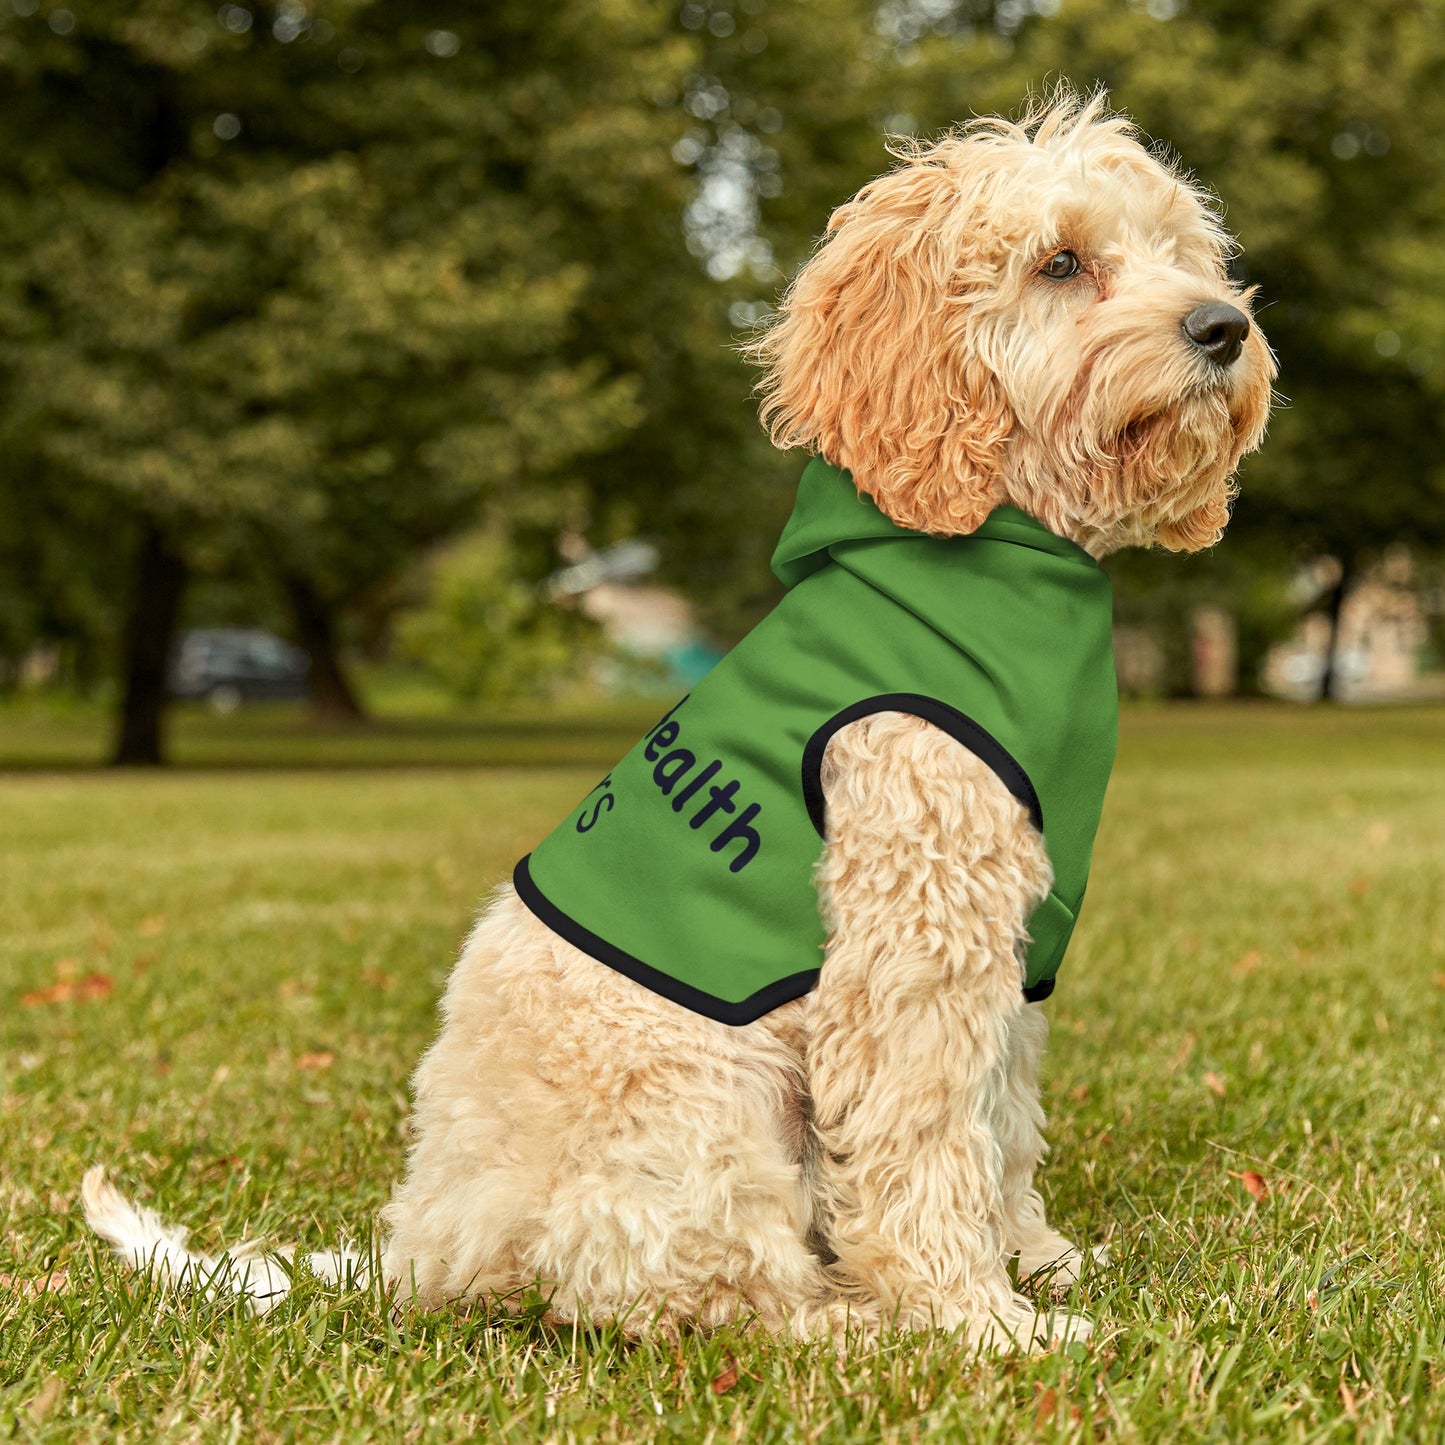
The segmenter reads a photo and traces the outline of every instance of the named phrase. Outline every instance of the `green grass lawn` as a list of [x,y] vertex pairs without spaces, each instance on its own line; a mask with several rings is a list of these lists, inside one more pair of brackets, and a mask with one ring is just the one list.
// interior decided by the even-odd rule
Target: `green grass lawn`
[[[606,767],[674,700],[668,696],[601,703],[587,692],[547,706],[515,704],[501,713],[476,716],[441,707],[446,700],[432,689],[366,678],[371,721],[363,726],[312,724],[302,703],[251,704],[228,716],[218,716],[203,704],[172,704],[166,730],[168,759],[178,768],[363,768],[489,766]],[[112,721],[100,704],[39,697],[0,705],[0,771],[90,769],[107,760],[111,746]]]
[[1445,710],[1158,709],[1128,712],[1084,920],[1049,1011],[1055,1027],[1046,1087],[1054,1151],[1043,1185],[1061,1229],[1113,1252],[1077,1292],[1098,1331],[1087,1349],[1009,1362],[973,1359],[950,1337],[905,1337],[840,1364],[830,1351],[728,1337],[689,1340],[679,1352],[454,1312],[395,1319],[372,1292],[331,1292],[310,1279],[261,1321],[230,1305],[164,1296],[126,1274],[83,1234],[75,1202],[83,1168],[109,1161],[133,1196],[192,1226],[203,1248],[252,1232],[317,1247],[366,1232],[403,1160],[407,1073],[432,1032],[434,1000],[482,893],[582,793],[658,706],[545,722],[521,716],[489,728],[433,720],[328,740],[283,712],[184,721],[176,753],[193,767],[159,777],[42,768],[82,760],[94,721],[0,717],[0,755],[31,764],[0,779],[0,1439],[78,1440],[792,1440],[1445,1441],[1445,881]]

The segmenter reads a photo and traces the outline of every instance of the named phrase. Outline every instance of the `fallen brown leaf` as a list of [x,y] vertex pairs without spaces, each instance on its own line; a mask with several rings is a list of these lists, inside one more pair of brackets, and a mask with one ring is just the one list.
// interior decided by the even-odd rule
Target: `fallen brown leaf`
[[363,970],[361,976],[363,981],[369,986],[383,992],[390,991],[394,983],[392,976],[384,970],[377,968],[368,968]]
[[1213,1071],[1207,1071],[1203,1076],[1203,1081],[1208,1089],[1221,1099],[1226,1096],[1227,1088],[1225,1081],[1219,1074]]
[[1245,953],[1232,965],[1232,974],[1237,977],[1245,977],[1255,971],[1263,962],[1263,953],[1256,949]]
[[75,1001],[90,1001],[105,997],[113,991],[114,982],[107,974],[91,973],[79,978],[62,978],[52,985],[25,993],[21,998],[22,1006],[31,1007],[48,1004]]
[[1354,899],[1362,899],[1370,892],[1373,880],[1363,875],[1359,875],[1352,879],[1349,885],[1349,892]]
[[1257,1171],[1251,1170],[1237,1171],[1228,1171],[1230,1177],[1238,1179],[1246,1191],[1256,1200],[1263,1200],[1269,1192],[1269,1186],[1266,1180]]
[[67,1293],[70,1287],[66,1269],[62,1267],[42,1276],[26,1277],[0,1271],[0,1290],[13,1289],[26,1298],[36,1298],[42,1295]]
[[1436,972],[1433,978],[1433,982],[1434,986],[1441,989],[1445,989],[1445,972]]
[[735,1387],[739,1378],[739,1370],[735,1359],[730,1356],[728,1366],[711,1381],[711,1389],[714,1394],[719,1396],[726,1393]]
[[1090,1089],[1088,1083],[1077,1085],[1070,1093],[1070,1098],[1077,1102],[1082,1102],[1086,1100],[1089,1094]]
[[45,1004],[65,1001],[73,996],[73,985],[69,982],[63,981],[47,987],[29,991],[23,994],[20,1001],[23,1007],[33,1007]]
[[295,1059],[295,1067],[300,1070],[314,1070],[318,1071],[328,1069],[334,1064],[335,1056],[331,1051],[315,1051],[302,1054]]
[[1043,1388],[1037,1397],[1035,1413],[1035,1425],[1041,1427],[1054,1423],[1057,1410],[1057,1394],[1053,1388]]

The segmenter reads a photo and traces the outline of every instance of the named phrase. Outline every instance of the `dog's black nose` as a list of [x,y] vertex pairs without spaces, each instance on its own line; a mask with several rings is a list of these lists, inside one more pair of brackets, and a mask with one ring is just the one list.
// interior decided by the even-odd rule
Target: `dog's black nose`
[[1182,326],[1187,337],[1215,364],[1225,366],[1232,364],[1241,354],[1243,343],[1249,333],[1250,321],[1240,310],[1221,302],[1208,302],[1195,307],[1184,319]]

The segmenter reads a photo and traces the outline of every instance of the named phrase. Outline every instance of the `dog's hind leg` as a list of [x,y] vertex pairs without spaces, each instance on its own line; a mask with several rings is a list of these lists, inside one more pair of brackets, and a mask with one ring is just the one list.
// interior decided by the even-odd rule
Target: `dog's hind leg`
[[785,1329],[800,1301],[822,1290],[820,1265],[806,1245],[811,1203],[803,1177],[801,1002],[743,1028],[730,1028],[673,1004],[588,957],[547,930],[506,887],[476,930],[447,989],[444,1030],[418,1069],[409,1174],[385,1212],[391,1231],[384,1267],[403,1297],[424,1303],[541,1290],[558,1320],[614,1321],[630,1332],[674,1334],[685,1324],[715,1325],[750,1315],[771,1329]]
[[847,726],[831,742],[824,769],[829,841],[819,875],[830,938],[819,985],[810,999],[809,1082],[814,1102],[820,1198],[835,1269],[867,1305],[913,1327],[966,1325],[970,1340],[987,1347],[1035,1346],[1088,1334],[1086,1320],[1040,1314],[1032,1302],[1016,1294],[1008,1280],[1003,1152],[995,1132],[996,1096],[1004,1076],[1011,1031],[1023,1007],[1019,950],[1027,918],[1050,881],[1042,842],[1021,808],[988,767],[953,739],[912,717],[884,713]]
[[553,938],[507,886],[500,890],[475,927],[450,978],[441,1005],[443,1027],[414,1072],[407,1171],[382,1214],[387,1236],[382,1262],[383,1275],[400,1300],[430,1309],[455,1299],[512,1301],[536,1283],[521,1260],[519,1241],[530,1237],[553,1189],[560,1140],[574,1103],[537,1070],[547,1045],[547,1034],[532,1027],[532,998],[545,990],[558,969]]
[[[824,1293],[821,1265],[807,1244],[811,1202],[804,1182],[800,1055],[780,1042],[776,1017],[738,1030],[692,1015],[616,976],[596,979],[597,964],[585,961],[592,979],[575,1012],[564,1007],[553,1012],[554,1047],[545,1065],[578,1108],[565,1137],[557,1141],[561,1168],[525,1258],[536,1276],[556,1282],[552,1311],[560,1318],[614,1319],[630,1332],[674,1337],[685,1324],[708,1328],[747,1320],[774,1333],[790,1329],[799,1305]],[[609,1005],[626,995],[625,1013]]]

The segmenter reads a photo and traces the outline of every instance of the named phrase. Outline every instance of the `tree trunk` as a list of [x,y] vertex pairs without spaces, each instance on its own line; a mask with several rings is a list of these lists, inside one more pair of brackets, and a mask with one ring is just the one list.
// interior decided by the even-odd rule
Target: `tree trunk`
[[123,639],[123,694],[112,763],[119,766],[157,766],[163,763],[163,723],[167,694],[167,673],[186,576],[186,565],[155,524],[147,523],[139,551],[134,586]]
[[344,671],[337,650],[333,610],[306,578],[288,572],[283,579],[299,643],[310,658],[309,690],[313,714],[318,720],[332,723],[364,721],[366,715]]
[[1354,580],[1354,566],[1352,558],[1344,557],[1340,559],[1340,575],[1330,594],[1327,609],[1329,629],[1318,697],[1319,701],[1335,701],[1338,683],[1337,662],[1340,638],[1340,626],[1343,608],[1349,590]]

